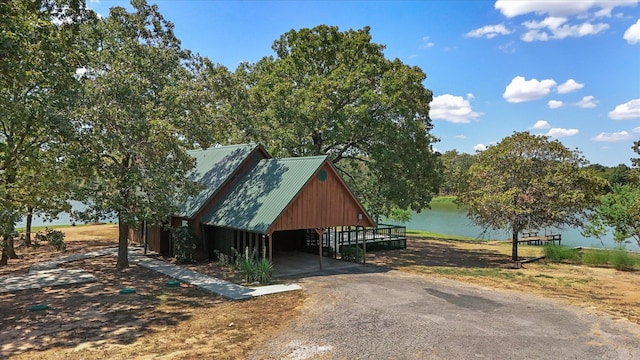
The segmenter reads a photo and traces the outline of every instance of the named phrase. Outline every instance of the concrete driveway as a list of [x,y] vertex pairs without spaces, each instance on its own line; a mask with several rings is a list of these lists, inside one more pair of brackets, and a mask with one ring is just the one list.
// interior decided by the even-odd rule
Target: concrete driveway
[[253,359],[534,359],[640,359],[640,326],[596,315],[580,308],[564,305],[555,301],[524,293],[503,291],[478,287],[452,281],[416,276],[396,271],[309,277],[299,280],[309,296],[300,319],[252,355]]

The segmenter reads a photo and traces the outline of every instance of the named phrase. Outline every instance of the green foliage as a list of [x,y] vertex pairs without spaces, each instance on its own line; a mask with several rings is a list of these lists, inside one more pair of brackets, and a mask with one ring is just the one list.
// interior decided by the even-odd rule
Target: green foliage
[[392,208],[388,218],[396,222],[404,224],[411,220],[412,214],[411,216],[411,211],[410,209],[406,209]]
[[273,264],[264,256],[265,252],[263,248],[263,257],[256,262],[255,260],[255,248],[252,254],[248,253],[250,248],[246,247],[244,255],[239,254],[236,250],[232,248],[236,258],[234,268],[238,271],[242,272],[245,279],[246,283],[251,283],[257,281],[261,284],[266,284],[270,283],[273,270]]
[[634,238],[640,246],[640,188],[629,184],[625,185],[614,185],[611,192],[605,195],[600,198],[600,205],[589,216],[589,222],[583,229],[583,235],[601,238],[607,233],[608,228],[613,228],[614,238],[620,244],[628,238]]
[[640,264],[638,260],[633,258],[627,251],[621,250],[615,250],[611,252],[610,263],[615,269],[625,271],[633,270],[637,266]]
[[466,184],[466,178],[470,167],[475,161],[475,156],[467,153],[459,153],[455,150],[449,150],[440,156],[444,167],[443,172],[443,182],[440,191],[443,194],[454,194],[456,195],[464,191]]
[[[229,103],[223,105],[228,111],[240,140],[263,143],[273,156],[327,155],[340,171],[350,186],[373,215],[388,215],[393,208],[420,210],[426,207],[439,186],[441,164],[431,145],[438,140],[429,133],[432,128],[428,106],[433,94],[422,85],[426,76],[421,69],[403,64],[398,60],[389,60],[383,55],[384,46],[372,42],[369,27],[341,32],[337,27],[321,25],[310,29],[292,30],[282,35],[272,46],[276,56],[265,57],[255,64],[242,64],[231,77],[237,86],[229,95]],[[216,71],[211,81],[228,82],[228,74],[223,71]]]
[[597,250],[589,249],[583,251],[582,258],[582,263],[586,265],[595,266],[611,266],[618,270],[626,271],[635,269],[640,267],[640,255],[631,253],[622,249],[610,250]]
[[[10,256],[14,255],[12,233],[15,222],[36,196],[41,196],[42,204],[46,210],[59,211],[58,204],[47,201],[52,197],[64,196],[64,192],[54,185],[58,179],[54,177],[31,178],[27,173],[34,166],[46,174],[64,158],[64,149],[73,137],[72,112],[77,106],[79,85],[75,77],[75,71],[82,62],[83,55],[79,27],[90,17],[82,1],[71,0],[33,1],[7,0],[0,2],[0,206],[6,214],[0,217],[3,241]],[[46,193],[39,190],[50,186],[50,190]]]
[[78,108],[78,140],[75,155],[76,167],[86,178],[77,196],[86,202],[87,210],[75,215],[82,220],[99,220],[116,215],[120,225],[118,267],[128,267],[126,251],[126,228],[138,226],[141,221],[160,223],[176,211],[176,206],[185,198],[196,193],[199,186],[186,178],[193,165],[193,160],[185,150],[197,146],[206,146],[215,140],[215,133],[207,126],[215,116],[204,111],[210,107],[202,104],[211,103],[204,90],[204,82],[198,76],[205,60],[193,56],[181,47],[173,32],[173,24],[163,18],[156,5],[149,5],[143,0],[134,0],[132,13],[121,7],[112,7],[109,15],[82,29],[87,40],[88,60],[81,81],[83,88],[82,104]]
[[512,260],[518,260],[517,241],[519,233],[526,228],[542,228],[567,225],[579,226],[583,224],[585,212],[594,207],[605,181],[591,172],[582,168],[587,162],[578,151],[571,151],[556,140],[550,142],[549,137],[520,132],[504,139],[499,143],[478,154],[475,163],[469,168],[466,189],[457,199],[467,209],[468,215],[473,221],[490,229],[510,229],[513,235]]
[[37,242],[47,242],[51,245],[57,250],[61,252],[66,252],[66,246],[64,242],[64,237],[65,237],[64,233],[58,230],[52,229],[47,227],[44,233],[38,232],[35,236]]
[[580,263],[580,254],[577,249],[564,246],[554,245],[544,245],[544,255],[546,259],[552,262],[557,262],[568,261],[574,263]]
[[581,256],[581,260],[583,264],[592,266],[597,265],[604,265],[608,264],[609,256],[609,250],[584,250]]
[[343,260],[361,263],[364,258],[364,252],[362,248],[358,246],[340,246],[341,259]]
[[192,233],[188,226],[181,226],[183,227],[173,228],[172,231],[172,236],[174,247],[174,255],[177,263],[182,264],[187,263],[191,263],[194,261],[194,257],[197,245],[197,240],[196,236]]
[[256,264],[255,273],[255,280],[263,284],[269,284],[271,280],[271,275],[273,271],[273,265],[269,260],[265,258],[261,258]]

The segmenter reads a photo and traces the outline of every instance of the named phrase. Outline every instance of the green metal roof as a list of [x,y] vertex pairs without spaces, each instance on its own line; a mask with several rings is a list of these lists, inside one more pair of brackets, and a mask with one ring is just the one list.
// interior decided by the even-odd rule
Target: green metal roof
[[261,160],[255,167],[241,178],[235,187],[201,219],[204,224],[248,231],[264,234],[301,190],[326,159],[326,155],[325,156],[305,157]]
[[200,208],[206,204],[207,200],[219,190],[222,185],[239,167],[252,151],[259,146],[255,144],[244,144],[240,145],[225,146],[206,149],[188,151],[189,155],[195,158],[195,166],[189,177],[191,180],[203,185],[203,189],[195,196],[189,198],[183,203],[178,206],[179,210],[176,215],[181,217],[190,218],[194,216]]

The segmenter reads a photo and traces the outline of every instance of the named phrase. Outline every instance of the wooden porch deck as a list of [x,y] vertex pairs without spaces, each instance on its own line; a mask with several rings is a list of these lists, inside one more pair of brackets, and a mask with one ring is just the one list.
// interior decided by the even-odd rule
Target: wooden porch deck
[[561,234],[539,235],[539,232],[523,232],[522,237],[518,239],[518,243],[523,243],[529,245],[545,245],[550,244],[554,245],[557,241],[557,245],[561,245]]

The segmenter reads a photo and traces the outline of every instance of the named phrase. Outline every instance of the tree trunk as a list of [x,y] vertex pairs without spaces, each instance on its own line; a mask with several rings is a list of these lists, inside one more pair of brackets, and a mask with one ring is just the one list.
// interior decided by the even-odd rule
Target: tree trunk
[[7,247],[5,252],[6,256],[10,259],[14,259],[18,258],[18,257],[15,251],[14,244],[14,238],[13,234],[6,234],[4,237]]
[[27,212],[26,220],[25,239],[25,246],[27,247],[31,247],[31,231],[32,225],[33,211],[33,207],[28,207]]
[[118,228],[119,230],[118,248],[117,269],[123,269],[129,267],[128,254],[128,226],[122,222],[119,217],[119,224]]
[[512,261],[518,261],[518,235],[519,231],[518,230],[514,228],[512,231]]
[[0,257],[0,266],[4,266],[7,265],[8,261],[8,258],[4,250],[0,250],[0,252],[3,254]]

